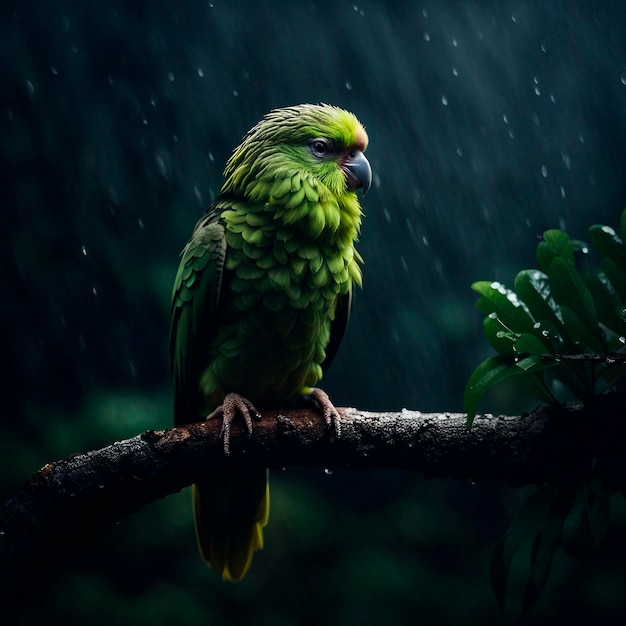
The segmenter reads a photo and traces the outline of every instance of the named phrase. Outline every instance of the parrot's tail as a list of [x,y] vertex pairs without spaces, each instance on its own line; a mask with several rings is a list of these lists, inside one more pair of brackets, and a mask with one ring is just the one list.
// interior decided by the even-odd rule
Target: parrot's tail
[[207,478],[193,486],[194,513],[198,545],[201,555],[210,567],[220,573],[223,579],[235,581],[240,580],[246,573],[251,563],[254,551],[263,547],[263,528],[267,523],[269,516],[269,494],[268,471],[263,468],[234,467],[214,472]]

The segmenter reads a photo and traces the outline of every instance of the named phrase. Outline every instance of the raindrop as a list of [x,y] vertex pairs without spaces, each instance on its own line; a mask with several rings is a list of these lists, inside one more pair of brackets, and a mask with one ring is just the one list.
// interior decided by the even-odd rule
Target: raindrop
[[515,137],[514,131],[511,128],[508,132],[509,137],[512,139],[516,138]]
[[560,190],[562,198],[564,198],[566,197],[566,193],[564,187],[562,186],[561,185]]
[[215,160],[215,158],[212,152],[209,152],[208,155],[209,160],[212,162],[216,161]]
[[52,65],[54,66],[51,66],[51,71],[53,75],[58,76],[59,72],[56,66]]
[[548,174],[548,173],[547,169],[545,165],[542,165],[541,168],[541,173],[544,178],[547,178]]
[[550,94],[549,98],[552,103],[556,103],[556,99],[554,95],[552,94]]
[[347,81],[345,82],[345,86],[347,90],[351,90],[352,88],[351,82]]
[[546,46],[543,42],[540,46],[541,51],[545,53],[547,50]]
[[503,120],[505,124],[508,124],[509,122],[507,115],[503,115]]
[[98,295],[97,290],[95,286],[94,287],[93,285],[92,290],[93,295],[97,296]]
[[141,230],[145,229],[143,221],[140,217],[138,220],[138,225]]
[[453,38],[451,43],[454,47],[458,47],[458,42],[456,38]]
[[324,468],[324,474],[327,475],[332,475],[334,471],[329,468]]
[[517,22],[517,17],[513,14],[512,16],[511,14],[511,19],[513,22]]
[[623,344],[626,344],[626,337],[622,336],[621,335],[618,339],[619,342]]
[[514,292],[510,292],[506,294],[506,298],[516,307],[520,307],[521,303],[517,296]]
[[460,147],[457,147],[456,152],[456,153],[459,157],[463,156],[463,153]]
[[533,326],[534,329],[539,329],[541,326],[541,322],[536,322]]
[[232,93],[233,93],[233,96],[237,97],[239,95],[237,90],[235,88]]
[[383,213],[385,218],[388,223],[391,223],[391,216],[387,208],[385,207],[383,207]]
[[454,76],[458,76],[458,71],[456,67],[453,67],[452,70],[452,72]]
[[423,9],[422,13],[423,17],[427,18],[428,17],[428,13],[426,9]]
[[626,85],[626,72],[623,72],[621,76],[620,80],[623,85]]
[[82,244],[81,249],[81,253],[84,255],[82,256],[87,256],[87,250],[84,244],[83,246]]
[[197,72],[198,76],[203,77],[204,77],[204,71],[202,67],[198,67]]
[[31,98],[34,97],[35,93],[35,89],[34,84],[30,81],[26,81],[26,86],[28,93],[28,94]]
[[163,156],[157,154],[155,157],[156,167],[158,172],[161,176],[166,177],[168,173],[165,161],[163,157]]
[[423,39],[427,42],[429,42],[431,40],[430,36],[428,32],[425,32],[423,35]]
[[571,169],[571,159],[567,153],[561,153],[561,156],[566,169]]
[[494,311],[487,316],[491,319],[497,319],[497,315]]
[[612,227],[604,225],[601,228],[602,231],[611,236],[615,236],[616,235],[615,231]]
[[174,74],[172,72],[168,72],[167,77],[170,82],[174,82],[175,78]]
[[536,85],[534,89],[534,91],[537,96],[541,95],[541,92],[538,86]]
[[446,106],[448,105],[448,101],[445,95],[442,95],[441,97],[441,101],[444,106]]

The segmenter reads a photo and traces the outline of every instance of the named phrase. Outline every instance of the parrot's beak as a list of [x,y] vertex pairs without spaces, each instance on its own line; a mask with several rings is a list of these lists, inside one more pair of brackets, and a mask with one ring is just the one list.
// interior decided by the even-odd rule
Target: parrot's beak
[[361,188],[364,196],[370,187],[372,182],[372,170],[369,162],[361,150],[353,150],[347,156],[343,162],[342,167],[346,180],[348,188],[354,190]]

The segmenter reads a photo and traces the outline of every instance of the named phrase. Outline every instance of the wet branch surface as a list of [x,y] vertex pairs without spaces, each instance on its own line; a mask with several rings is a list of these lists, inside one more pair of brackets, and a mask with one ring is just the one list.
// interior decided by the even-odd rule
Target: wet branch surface
[[418,411],[366,412],[351,408],[339,408],[341,437],[333,442],[321,418],[309,409],[264,412],[262,420],[255,424],[252,438],[245,435],[241,422],[234,425],[230,442],[231,456],[224,456],[219,419],[160,431],[148,431],[130,439],[46,465],[0,508],[0,579],[34,555],[41,558],[51,546],[74,548],[87,540],[91,542],[115,524],[148,503],[184,489],[213,468],[230,464],[284,468],[292,466],[325,467],[335,469],[397,469],[418,471],[428,477],[479,481],[496,479],[516,486],[572,479],[589,473],[599,462],[617,472],[626,472],[624,458],[626,447],[626,400],[617,394],[598,397],[592,404],[543,407],[523,416],[478,416],[471,431],[466,428],[466,415],[458,413],[423,413]]

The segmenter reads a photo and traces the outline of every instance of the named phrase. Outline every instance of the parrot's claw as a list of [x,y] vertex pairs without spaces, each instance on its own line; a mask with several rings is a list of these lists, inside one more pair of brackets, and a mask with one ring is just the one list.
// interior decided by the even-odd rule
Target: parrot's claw
[[220,436],[223,440],[224,454],[230,456],[230,437],[232,424],[238,414],[244,418],[245,426],[247,435],[251,437],[253,430],[253,421],[261,421],[261,415],[256,408],[250,401],[236,393],[228,393],[225,397],[222,405],[213,411],[206,419],[222,418],[222,427],[220,432]]
[[312,388],[309,394],[309,397],[314,403],[322,415],[327,426],[331,431],[331,442],[339,438],[341,433],[339,413],[332,403],[328,395],[322,389],[316,388]]

